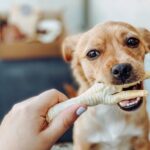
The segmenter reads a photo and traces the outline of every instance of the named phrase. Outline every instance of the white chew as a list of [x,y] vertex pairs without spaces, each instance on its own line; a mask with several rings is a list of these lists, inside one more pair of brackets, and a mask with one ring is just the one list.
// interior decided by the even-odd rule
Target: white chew
[[[92,106],[100,104],[115,104],[123,100],[132,99],[138,97],[142,97],[147,96],[148,92],[145,90],[139,90],[123,91],[121,90],[125,87],[129,87],[137,84],[140,81],[124,85],[116,85],[118,86],[110,85],[106,85],[102,83],[97,83],[92,86],[92,87],[82,94],[74,98],[68,100],[64,102],[58,104],[51,108],[48,112],[47,117],[47,121],[50,121],[62,111],[66,108],[74,104],[84,104],[88,106]],[[145,76],[145,79],[150,78],[150,72],[147,72]]]
[[145,75],[145,79],[149,79],[150,77],[150,71],[146,71]]

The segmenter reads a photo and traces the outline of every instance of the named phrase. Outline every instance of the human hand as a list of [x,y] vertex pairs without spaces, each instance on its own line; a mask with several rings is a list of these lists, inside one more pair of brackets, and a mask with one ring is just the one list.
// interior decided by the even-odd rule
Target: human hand
[[62,112],[54,119],[48,124],[46,121],[46,116],[49,109],[56,104],[66,100],[68,98],[57,90],[49,90],[39,95],[22,102],[15,105],[14,106],[11,110],[5,117],[2,122],[0,128],[0,149],[5,150],[11,150],[9,149],[16,150],[46,150],[50,149],[53,145],[65,132],[73,123],[78,117],[81,114],[86,110],[86,106],[80,105],[74,105],[68,108]]

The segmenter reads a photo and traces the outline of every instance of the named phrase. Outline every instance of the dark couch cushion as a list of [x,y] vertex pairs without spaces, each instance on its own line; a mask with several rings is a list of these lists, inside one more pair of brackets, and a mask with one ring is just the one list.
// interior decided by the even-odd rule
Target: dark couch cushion
[[[1,69],[0,78],[0,120],[9,110],[15,103],[23,100],[38,94],[46,90],[53,88],[55,88],[63,92],[65,92],[63,88],[63,83],[68,83],[72,84],[73,82],[70,70],[70,67],[60,58],[51,58],[47,59],[36,60],[16,61],[0,61],[0,71]],[[66,134],[65,134],[61,141],[70,141],[71,139],[71,133],[70,131]]]

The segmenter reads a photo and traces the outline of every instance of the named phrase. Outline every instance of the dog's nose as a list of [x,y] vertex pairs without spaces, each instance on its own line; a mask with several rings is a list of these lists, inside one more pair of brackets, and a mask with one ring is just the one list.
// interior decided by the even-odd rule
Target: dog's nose
[[124,83],[131,75],[132,71],[132,67],[131,64],[125,63],[121,64],[118,64],[114,66],[113,67],[111,72],[114,78],[117,78],[115,79],[119,80]]

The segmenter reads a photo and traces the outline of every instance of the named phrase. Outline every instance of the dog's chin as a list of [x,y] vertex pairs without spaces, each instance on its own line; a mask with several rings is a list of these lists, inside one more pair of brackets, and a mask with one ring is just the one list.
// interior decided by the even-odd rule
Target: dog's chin
[[[143,102],[143,98],[141,97],[137,97],[134,99],[124,100],[118,103],[118,105],[120,108],[121,109],[125,111],[133,111],[137,110],[141,106]],[[123,91],[132,90],[142,90],[143,88],[143,83],[142,82],[129,88],[123,89]]]

